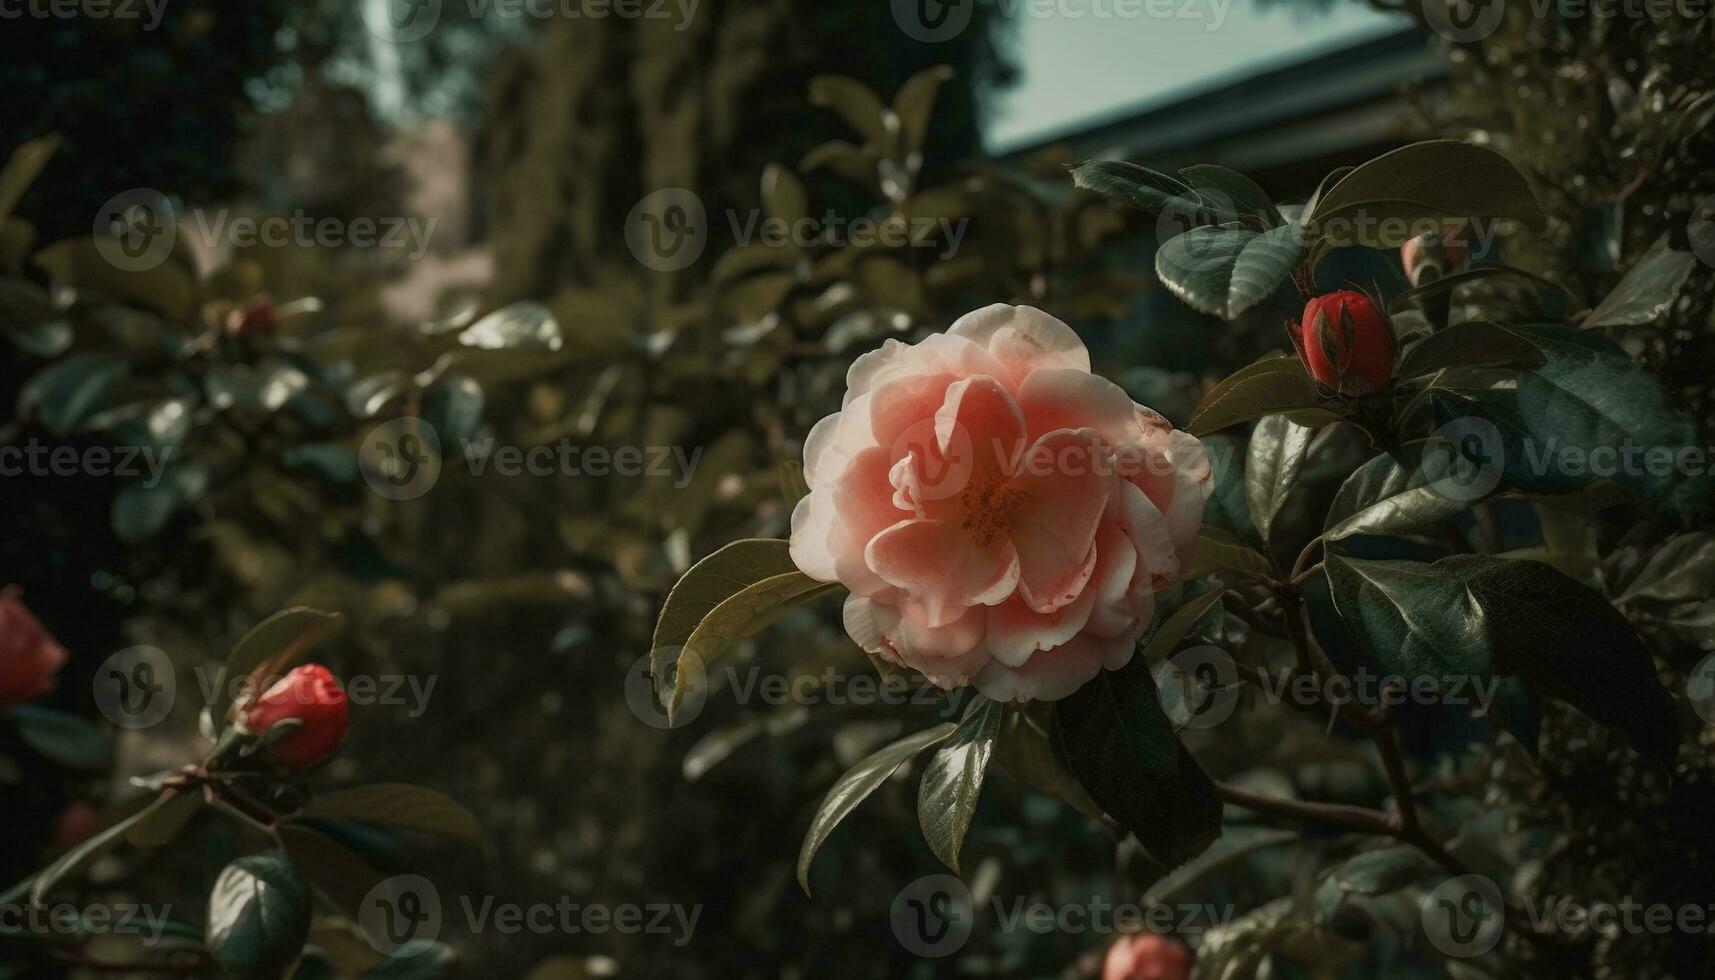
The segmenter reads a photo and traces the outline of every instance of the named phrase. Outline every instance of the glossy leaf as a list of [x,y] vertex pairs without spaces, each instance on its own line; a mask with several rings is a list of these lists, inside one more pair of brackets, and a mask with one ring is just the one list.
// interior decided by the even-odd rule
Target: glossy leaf
[[1281,216],[1266,192],[1249,177],[1237,171],[1215,164],[1199,164],[1180,169],[1180,177],[1206,201],[1222,206],[1218,214],[1218,221],[1240,221],[1248,227],[1259,229],[1271,228],[1281,223]]
[[1303,234],[1299,225],[1290,222],[1262,232],[1232,225],[1200,225],[1165,241],[1156,252],[1155,270],[1168,289],[1193,309],[1230,320],[1269,297],[1285,281],[1302,256]]
[[1371,459],[1351,474],[1337,492],[1327,515],[1325,538],[1332,542],[1358,534],[1391,535],[1423,533],[1467,510],[1474,498],[1465,490],[1465,484],[1452,475],[1440,475],[1433,478],[1421,467],[1406,468],[1384,453]]
[[1121,826],[1134,833],[1153,858],[1169,868],[1179,866],[1203,851],[1219,836],[1222,807],[1211,780],[1179,742],[1162,706],[1146,659],[1136,656],[1120,670],[1105,670],[1057,705],[1055,714],[1058,742],[1070,768],[1090,795]]
[[1568,703],[1600,723],[1621,731],[1644,758],[1661,765],[1673,760],[1679,740],[1672,700],[1656,678],[1652,659],[1630,623],[1599,595],[1544,563],[1503,559],[1485,555],[1455,555],[1433,563],[1363,560],[1330,553],[1326,566],[1335,606],[1352,637],[1382,671],[1408,679],[1469,677],[1477,680],[1517,675],[1534,691]]
[[17,408],[19,415],[39,419],[43,426],[56,435],[66,435],[77,431],[103,404],[110,391],[130,374],[130,364],[115,355],[99,352],[85,352],[76,354],[42,369],[25,382],[19,392]]
[[1208,208],[1193,188],[1182,180],[1139,165],[1117,160],[1087,160],[1071,168],[1075,186],[1096,192],[1117,201],[1152,213],[1165,211],[1192,219],[1209,212]]
[[1138,655],[1151,665],[1159,664],[1166,660],[1202,619],[1209,610],[1218,604],[1227,590],[1221,586],[1208,590],[1187,601],[1167,617],[1146,638],[1142,649]]
[[1440,370],[1470,367],[1505,367],[1528,368],[1541,366],[1547,361],[1542,352],[1526,338],[1497,325],[1479,321],[1465,321],[1432,333],[1406,351],[1396,372],[1400,380],[1428,375]]
[[1543,222],[1542,212],[1526,180],[1505,157],[1491,149],[1451,140],[1433,140],[1411,144],[1368,161],[1345,176],[1322,194],[1309,221],[1320,236],[1338,244],[1358,244],[1380,248],[1397,248],[1442,218],[1492,217],[1518,220],[1534,228]]
[[1320,425],[1340,418],[1334,403],[1324,399],[1296,357],[1278,354],[1265,357],[1231,374],[1203,397],[1187,424],[1187,431],[1199,436],[1266,415],[1280,413],[1303,425]]
[[1664,233],[1581,324],[1585,328],[1609,329],[1619,327],[1640,327],[1655,323],[1665,316],[1690,275],[1698,266],[1697,255],[1688,251],[1677,251],[1670,246],[1668,236]]
[[55,709],[29,704],[13,707],[8,713],[20,737],[29,747],[60,766],[83,772],[96,772],[106,768],[112,753],[112,743],[102,729],[79,716]]
[[797,866],[798,882],[809,895],[808,874],[816,852],[836,826],[903,764],[918,753],[950,738],[960,728],[957,723],[947,722],[896,741],[860,761],[835,783],[821,803],[802,844]]
[[1268,559],[1232,533],[1220,528],[1206,525],[1199,532],[1196,556],[1183,575],[1188,579],[1199,578],[1221,572],[1232,572],[1263,580],[1271,580],[1275,574]]
[[226,973],[243,978],[272,978],[289,976],[309,934],[312,907],[307,885],[290,860],[280,854],[257,854],[239,858],[223,868],[209,896],[205,943],[210,954]]
[[1002,704],[978,695],[969,703],[954,735],[937,750],[925,767],[918,798],[919,824],[931,849],[942,862],[956,872],[960,870],[959,858],[967,831],[975,811],[999,730],[1004,708]]
[[1267,541],[1275,518],[1298,479],[1316,430],[1293,422],[1284,415],[1269,415],[1260,420],[1253,431],[1248,447],[1245,471],[1246,495],[1249,511],[1263,541]]

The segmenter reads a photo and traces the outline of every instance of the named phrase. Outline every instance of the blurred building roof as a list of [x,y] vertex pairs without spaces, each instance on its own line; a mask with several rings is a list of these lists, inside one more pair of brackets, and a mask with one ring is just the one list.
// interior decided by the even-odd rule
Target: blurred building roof
[[1447,65],[1426,34],[1412,28],[1332,50],[1284,66],[1276,67],[1170,102],[1158,104],[1041,140],[1006,155],[1015,159],[1049,146],[1068,146],[1080,157],[1125,158],[1163,169],[1214,161],[1250,174],[1272,193],[1302,190],[1338,163],[1355,163],[1410,139],[1415,110],[1400,94],[1408,86],[1436,87],[1447,75]]

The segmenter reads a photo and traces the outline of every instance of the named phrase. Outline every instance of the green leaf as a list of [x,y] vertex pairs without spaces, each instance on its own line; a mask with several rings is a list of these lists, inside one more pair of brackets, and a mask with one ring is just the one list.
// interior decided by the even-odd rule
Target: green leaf
[[1234,224],[1197,226],[1162,243],[1156,254],[1155,271],[1170,291],[1196,310],[1230,320],[1267,298],[1286,280],[1302,255],[1303,231],[1296,223],[1286,223],[1260,233]]
[[1341,418],[1334,406],[1338,404],[1323,397],[1296,357],[1275,353],[1260,359],[1230,375],[1218,384],[1201,400],[1187,424],[1187,431],[1199,436],[1273,413],[1284,414],[1299,424],[1316,427]]
[[17,408],[19,416],[39,419],[43,426],[56,435],[66,435],[79,431],[85,421],[102,406],[109,392],[130,374],[130,364],[118,356],[102,352],[82,352],[42,369],[26,381],[19,392]]
[[9,217],[24,193],[40,173],[48,161],[61,145],[62,139],[58,134],[50,134],[27,142],[19,146],[13,151],[0,175],[0,218]]
[[1365,560],[1329,553],[1326,566],[1335,607],[1355,642],[1384,672],[1408,679],[1519,676],[1535,691],[1568,703],[1598,722],[1622,732],[1645,759],[1665,766],[1675,757],[1679,739],[1672,701],[1658,681],[1650,654],[1628,621],[1599,595],[1544,563],[1459,554],[1431,563]]
[[1513,219],[1535,228],[1543,223],[1543,215],[1526,180],[1504,156],[1490,149],[1450,140],[1434,140],[1410,144],[1371,160],[1353,170],[1321,195],[1308,221],[1321,238],[1340,244],[1358,244],[1379,248],[1397,248],[1416,235],[1440,228],[1440,219],[1482,217]]
[[1358,534],[1391,535],[1422,533],[1466,510],[1474,499],[1466,489],[1466,484],[1451,474],[1429,475],[1424,467],[1404,468],[1386,454],[1371,459],[1351,474],[1339,489],[1327,515],[1325,539],[1335,541]]
[[1664,233],[1582,323],[1582,327],[1602,329],[1647,326],[1658,321],[1668,313],[1674,300],[1698,264],[1697,255],[1688,251],[1676,251],[1670,246],[1668,236]]
[[[1555,324],[1508,324],[1506,328],[1539,347],[1547,362],[1533,372],[1471,372],[1468,377],[1447,379],[1436,390],[1446,414],[1463,410],[1492,422],[1501,436],[1504,481],[1520,489],[1563,493],[1607,477],[1655,508],[1687,518],[1707,503],[1715,483],[1701,467],[1692,473],[1672,461],[1683,451],[1701,447],[1694,420],[1680,411],[1655,374],[1635,363],[1622,348],[1596,333]],[[1667,468],[1649,464],[1645,453],[1670,454]],[[1611,466],[1601,461],[1599,473],[1592,464],[1604,454],[1612,454]]]
[[1219,221],[1241,221],[1248,227],[1267,230],[1281,223],[1281,216],[1266,192],[1249,177],[1235,170],[1212,164],[1199,164],[1180,169],[1180,176],[1208,203],[1223,205],[1218,209]]
[[809,895],[808,874],[816,852],[836,826],[903,764],[921,751],[947,740],[959,729],[959,724],[948,722],[906,737],[888,745],[857,763],[836,782],[821,803],[802,844],[797,867],[798,880],[805,893]]
[[1466,286],[1481,286],[1487,291],[1482,296],[1487,306],[1504,300],[1525,312],[1518,316],[1497,317],[1501,319],[1547,319],[1564,316],[1573,305],[1572,297],[1559,285],[1521,269],[1505,266],[1494,265],[1474,268],[1444,276],[1398,293],[1387,303],[1387,311],[1392,314],[1415,308],[1427,308],[1429,302],[1448,295],[1447,303]]
[[764,579],[796,570],[786,540],[754,538],[732,542],[692,565],[669,592],[658,619],[652,641],[653,650],[683,645],[699,623],[718,605],[743,589]]
[[1267,581],[1274,579],[1274,570],[1269,560],[1232,533],[1220,528],[1206,525],[1200,529],[1195,557],[1183,574],[1186,579],[1200,578],[1220,572],[1232,572]]
[[147,480],[128,483],[115,494],[111,508],[110,519],[116,535],[125,542],[134,544],[146,541],[156,536],[176,514],[195,503],[208,489],[210,478],[209,469],[198,463],[186,462],[168,467],[158,480],[152,484]]
[[843,588],[839,583],[823,583],[795,570],[750,585],[720,603],[697,626],[676,656],[665,659],[664,664],[673,673],[673,688],[665,699],[669,723],[674,723],[677,707],[696,678],[705,677],[710,666],[737,641],[756,634],[792,610]]
[[317,796],[296,816],[300,819],[333,819],[350,820],[405,831],[441,837],[479,845],[482,838],[481,825],[470,811],[442,793],[425,787],[402,783],[380,783],[362,786]]
[[1715,535],[1705,530],[1673,536],[1651,556],[1615,602],[1628,603],[1642,600],[1667,604],[1702,601],[1715,594]]
[[937,95],[942,85],[954,78],[956,74],[950,66],[936,65],[918,72],[911,76],[899,90],[894,98],[893,109],[899,120],[901,133],[901,148],[905,154],[920,152],[923,148]]
[[978,695],[969,704],[953,737],[939,748],[926,765],[918,798],[919,824],[931,849],[948,867],[957,873],[963,843],[978,802],[985,774],[993,752],[1004,709],[1002,704]]
[[1054,702],[1032,701],[1007,705],[995,751],[994,761],[1023,786],[1035,792],[1060,799],[1084,815],[1099,820],[1103,813],[1071,773],[1055,749],[1052,737]]
[[1248,448],[1245,475],[1246,496],[1249,510],[1262,539],[1267,542],[1275,518],[1297,480],[1316,430],[1310,427],[1298,425],[1283,415],[1269,415],[1260,420],[1252,433]]
[[1188,636],[1209,609],[1218,604],[1227,590],[1221,586],[1206,591],[1187,601],[1166,618],[1146,639],[1139,655],[1151,665],[1162,663],[1170,656],[1181,641]]
[[1157,861],[1169,868],[1180,866],[1207,848],[1219,836],[1222,805],[1208,776],[1179,742],[1162,707],[1146,659],[1135,655],[1124,668],[1102,672],[1056,706],[1055,718],[1059,744],[1070,769],[1100,807],[1134,835]]
[[838,75],[820,75],[811,79],[808,86],[808,100],[812,106],[830,109],[840,116],[842,120],[867,141],[879,145],[885,143],[888,136],[882,101],[865,85],[855,78]]
[[1543,353],[1527,339],[1497,325],[1479,321],[1465,321],[1431,334],[1408,349],[1403,356],[1397,374],[1400,380],[1428,375],[1441,370],[1471,367],[1496,367],[1535,368],[1547,362]]
[[[806,217],[808,210],[807,191],[795,173],[777,164],[770,163],[764,169],[761,185],[761,198],[766,215],[770,218],[794,226]],[[789,238],[788,247],[796,249],[794,242]]]
[[9,714],[25,744],[48,759],[67,768],[84,772],[99,772],[106,768],[112,752],[111,742],[103,730],[85,719],[60,710],[26,704],[13,707]]
[[274,614],[251,629],[238,641],[225,661],[225,673],[210,705],[209,714],[218,731],[223,727],[232,704],[236,680],[242,678],[258,683],[284,673],[331,627],[339,622],[339,614],[306,607],[292,607]]
[[1120,202],[1151,212],[1167,211],[1194,220],[1210,212],[1205,203],[1191,186],[1176,178],[1132,163],[1114,160],[1088,160],[1074,166],[1071,171],[1075,186],[1093,191]]
[[444,446],[452,447],[474,436],[481,424],[485,401],[483,389],[474,379],[461,375],[445,375],[424,390],[421,417],[434,427]]
[[290,975],[308,937],[311,920],[311,905],[308,887],[290,860],[280,854],[258,854],[239,858],[223,868],[209,897],[205,944],[211,956],[230,975],[247,978],[282,978]]
[[464,329],[457,337],[462,346],[492,351],[514,351],[549,352],[561,350],[563,338],[559,324],[551,311],[541,304],[530,300],[511,304],[488,314]]
[[200,791],[181,792],[176,790],[168,790],[162,795],[159,808],[151,808],[150,812],[131,826],[126,835],[127,844],[140,848],[154,848],[164,846],[176,838],[193,818],[207,806],[206,801]]
[[1434,869],[1435,865],[1417,847],[1406,845],[1368,851],[1355,855],[1329,873],[1324,882],[1344,892],[1370,896],[1389,894],[1409,885]]

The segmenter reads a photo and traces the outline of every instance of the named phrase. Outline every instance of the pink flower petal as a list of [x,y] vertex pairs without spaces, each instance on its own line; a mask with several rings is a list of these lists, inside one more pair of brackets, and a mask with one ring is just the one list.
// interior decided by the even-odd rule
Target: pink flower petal
[[1039,651],[1049,650],[1068,642],[1084,628],[1096,600],[1096,590],[1086,588],[1077,600],[1061,609],[1048,613],[1036,613],[1019,595],[989,608],[987,618],[987,642],[990,651],[997,661],[1013,667],[1021,666]]
[[1025,454],[1019,471],[1006,487],[1019,498],[1011,512],[1009,532],[1021,562],[1020,587],[1033,610],[1049,613],[1074,601],[1095,568],[1094,536],[1112,488],[1122,482],[1103,471],[1106,450],[1091,430],[1057,430],[1038,439]]
[[924,608],[928,626],[940,628],[964,615],[966,607],[999,602],[1012,592],[1018,583],[1020,559],[1005,537],[982,546],[951,521],[934,518],[903,520],[871,539],[864,555],[868,564],[883,581],[903,590]]
[[1013,383],[1018,386],[1032,371],[1043,368],[1062,367],[1090,372],[1089,352],[1075,332],[1063,322],[1033,307],[996,304],[965,314],[947,330],[950,335],[964,337],[983,346],[1005,366]]
[[1057,700],[1070,695],[1105,669],[1116,669],[1129,661],[1135,648],[1135,636],[1126,635],[1110,638],[1099,638],[1082,632],[1060,647],[1033,655],[1026,664],[1016,667],[1009,666],[996,659],[983,669],[972,682],[978,691],[994,700],[1007,702],[1027,699]]
[[1113,447],[1132,446],[1141,443],[1142,430],[1138,423],[1135,405],[1122,388],[1104,378],[1082,371],[1065,368],[1043,368],[1032,372],[1020,386],[1018,402],[1031,433],[1040,435],[1058,429],[1093,428]]

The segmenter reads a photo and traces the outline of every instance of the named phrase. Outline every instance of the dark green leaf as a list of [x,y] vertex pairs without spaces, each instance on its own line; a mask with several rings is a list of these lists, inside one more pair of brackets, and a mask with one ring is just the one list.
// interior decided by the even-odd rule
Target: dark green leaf
[[1220,572],[1232,572],[1263,580],[1273,580],[1274,572],[1268,559],[1233,534],[1217,527],[1206,525],[1200,530],[1195,558],[1184,572],[1185,579],[1196,579]]
[[835,783],[821,803],[802,844],[797,867],[798,880],[805,893],[809,894],[808,876],[815,854],[836,826],[903,764],[918,753],[950,738],[959,727],[957,723],[947,722],[896,741],[860,761]]
[[1298,478],[1316,430],[1293,422],[1283,415],[1269,415],[1260,420],[1252,433],[1247,453],[1245,480],[1248,508],[1263,541],[1269,540],[1272,523]]
[[1072,174],[1075,185],[1152,213],[1164,211],[1194,219],[1207,213],[1208,209],[1194,189],[1180,179],[1131,163],[1114,160],[1087,160],[1073,167]]
[[1208,590],[1188,600],[1165,619],[1147,638],[1139,655],[1152,666],[1166,660],[1210,609],[1219,603],[1226,591],[1222,586]]
[[1653,324],[1666,315],[1679,292],[1698,264],[1697,256],[1691,252],[1676,251],[1669,245],[1668,236],[1664,233],[1582,323],[1585,328],[1639,327]]
[[931,849],[948,867],[957,872],[963,843],[978,802],[985,775],[999,730],[1004,706],[978,694],[969,704],[953,737],[939,748],[926,765],[918,798],[919,824]]
[[1415,846],[1395,846],[1360,853],[1352,857],[1331,872],[1325,881],[1343,892],[1372,896],[1388,894],[1411,884],[1435,868],[1434,864]]
[[1318,426],[1341,418],[1333,403],[1323,397],[1296,357],[1278,354],[1264,357],[1232,374],[1215,386],[1200,402],[1187,425],[1187,431],[1200,436],[1236,424],[1276,413],[1284,414],[1301,425]]
[[1234,225],[1201,225],[1165,241],[1156,252],[1155,271],[1169,290],[1194,309],[1230,320],[1267,298],[1285,281],[1302,256],[1302,229],[1293,222],[1260,232]]
[[1322,194],[1309,221],[1319,236],[1339,244],[1355,244],[1395,249],[1420,233],[1440,230],[1440,219],[1479,217],[1508,218],[1536,227],[1543,222],[1542,212],[1522,175],[1504,156],[1490,149],[1450,140],[1435,140],[1410,144],[1364,163]]
[[261,854],[242,857],[225,866],[209,897],[206,942],[209,953],[228,974],[245,978],[273,978],[289,976],[309,934],[311,905],[308,887],[290,860],[281,854]]
[[334,819],[351,820],[405,831],[442,837],[474,844],[480,843],[483,834],[479,822],[468,810],[442,793],[425,787],[401,783],[379,783],[317,796],[299,815],[302,819]]
[[1335,541],[1357,534],[1388,535],[1423,533],[1463,512],[1476,499],[1466,489],[1467,484],[1451,474],[1426,472],[1424,467],[1403,468],[1390,456],[1380,455],[1371,459],[1348,477],[1337,493],[1326,518],[1326,540]]
[[1246,175],[1222,166],[1210,164],[1200,164],[1180,169],[1180,176],[1207,202],[1217,206],[1218,221],[1239,221],[1249,227],[1260,229],[1272,228],[1281,222],[1281,216],[1265,191]]
[[77,353],[36,373],[20,389],[17,409],[20,416],[38,419],[52,434],[65,435],[78,431],[86,420],[102,406],[108,393],[131,372],[129,363],[117,356],[101,352]]
[[196,462],[184,462],[168,467],[156,482],[145,480],[128,483],[115,494],[111,508],[111,521],[115,532],[122,540],[133,544],[149,540],[158,534],[176,514],[195,503],[207,490],[211,476],[206,467]]
[[1120,670],[1105,670],[1055,707],[1058,742],[1070,769],[1102,809],[1133,833],[1157,861],[1170,868],[1181,865],[1203,851],[1219,836],[1222,807],[1211,780],[1179,742],[1162,707],[1146,659],[1136,656]]
[[[1399,293],[1386,304],[1389,314],[1415,308],[1426,308],[1424,304],[1444,296],[1454,297],[1468,286],[1473,294],[1480,291],[1486,304],[1506,302],[1509,309],[1517,307],[1522,314],[1516,319],[1542,319],[1565,315],[1571,307],[1572,299],[1565,289],[1552,282],[1520,269],[1506,266],[1484,266],[1450,274]],[[1493,314],[1502,319],[1514,319]]]
[[1519,676],[1534,690],[1572,705],[1599,722],[1621,731],[1644,757],[1661,765],[1672,761],[1679,741],[1672,702],[1658,681],[1650,654],[1626,619],[1597,594],[1544,563],[1476,555],[1455,555],[1432,563],[1361,560],[1330,553],[1326,565],[1335,606],[1354,640],[1383,671],[1406,679]]
[[97,772],[106,768],[112,751],[111,742],[103,730],[83,718],[60,710],[26,704],[14,707],[9,713],[24,743],[47,758],[64,767],[84,772]]
[[1419,377],[1441,370],[1469,367],[1506,367],[1527,368],[1541,366],[1546,360],[1542,352],[1527,339],[1494,324],[1467,320],[1431,334],[1407,350],[1396,373],[1399,379]]

